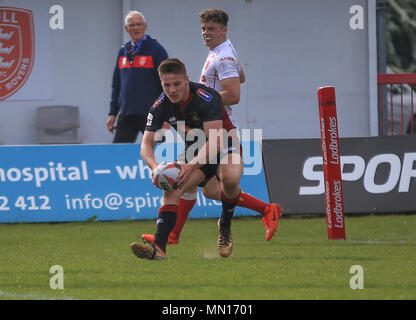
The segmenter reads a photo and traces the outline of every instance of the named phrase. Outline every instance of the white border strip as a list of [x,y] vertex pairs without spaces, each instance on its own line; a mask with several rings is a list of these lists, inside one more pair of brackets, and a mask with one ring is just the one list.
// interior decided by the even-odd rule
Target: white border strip
[[368,20],[368,31],[369,75],[369,113],[370,136],[378,136],[378,101],[377,74],[377,25],[376,4],[376,0],[367,0]]
[[68,296],[54,296],[52,297],[44,295],[30,294],[22,294],[12,293],[0,291],[0,298],[4,297],[7,298],[21,300],[25,299],[30,300],[77,300],[72,297]]

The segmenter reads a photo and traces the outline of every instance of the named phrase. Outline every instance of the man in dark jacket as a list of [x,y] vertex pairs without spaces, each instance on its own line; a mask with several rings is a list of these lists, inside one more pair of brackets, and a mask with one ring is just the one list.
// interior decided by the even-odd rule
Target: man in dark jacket
[[[119,51],[113,76],[112,91],[109,117],[107,121],[107,127],[110,132],[116,130],[113,143],[124,143],[135,142],[140,131],[143,133],[145,127],[147,114],[154,101],[162,92],[159,76],[157,71],[158,67],[162,61],[168,58],[168,54],[158,41],[145,34],[147,27],[146,20],[142,13],[135,11],[130,11],[125,18],[125,30],[129,33],[131,40],[124,45]],[[118,114],[117,124],[115,127],[115,121]]]

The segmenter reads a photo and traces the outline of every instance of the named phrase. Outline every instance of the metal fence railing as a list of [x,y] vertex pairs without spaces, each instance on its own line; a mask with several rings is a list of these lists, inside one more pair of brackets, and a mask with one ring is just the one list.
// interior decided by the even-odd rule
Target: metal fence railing
[[416,85],[416,73],[405,73],[401,74],[378,74],[379,110],[379,135],[396,135],[411,134],[415,133],[416,120],[415,115],[416,109],[414,105],[414,92]]

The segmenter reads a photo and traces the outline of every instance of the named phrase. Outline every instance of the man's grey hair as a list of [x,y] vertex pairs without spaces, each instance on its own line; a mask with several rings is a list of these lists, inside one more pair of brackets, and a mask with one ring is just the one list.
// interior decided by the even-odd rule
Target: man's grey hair
[[130,18],[132,16],[137,15],[141,16],[141,19],[142,17],[144,23],[146,23],[146,20],[144,16],[141,12],[137,11],[129,11],[127,15],[125,17],[125,25],[129,24],[128,23],[128,18]]

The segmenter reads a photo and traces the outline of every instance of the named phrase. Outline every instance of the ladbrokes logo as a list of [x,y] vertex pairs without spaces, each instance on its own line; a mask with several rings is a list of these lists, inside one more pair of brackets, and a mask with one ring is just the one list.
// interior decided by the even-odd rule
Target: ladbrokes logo
[[8,7],[0,7],[0,100],[4,100],[14,94],[21,88],[28,78],[32,69],[34,58],[34,32],[32,11],[18,8]]

